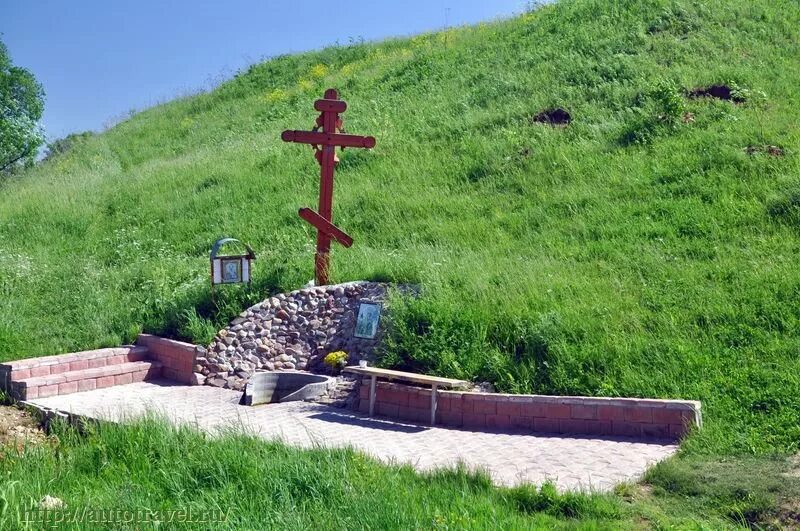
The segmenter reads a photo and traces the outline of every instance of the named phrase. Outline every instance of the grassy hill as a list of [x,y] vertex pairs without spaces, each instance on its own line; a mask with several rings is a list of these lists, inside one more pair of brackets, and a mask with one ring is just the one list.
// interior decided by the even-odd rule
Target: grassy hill
[[[336,176],[335,220],[356,239],[353,249],[334,251],[334,280],[375,279],[421,283],[424,295],[417,301],[395,301],[388,364],[493,381],[500,389],[520,392],[692,398],[704,401],[706,429],[688,442],[691,451],[716,455],[797,451],[800,438],[800,272],[795,264],[800,243],[800,60],[800,9],[795,1],[565,1],[507,21],[382,42],[333,47],[256,64],[209,93],[183,98],[146,110],[0,186],[0,360],[130,342],[141,329],[202,342],[243,306],[276,291],[295,289],[312,277],[313,232],[295,213],[300,206],[315,206],[318,168],[309,150],[279,141],[282,129],[312,127],[312,102],[329,86],[337,87],[347,103],[346,130],[378,138],[375,150],[345,150]],[[231,289],[214,305],[207,282],[207,253],[213,240],[227,234],[252,244],[258,255],[253,289]],[[574,120],[565,128],[534,122],[540,110],[566,108]],[[724,83],[733,89],[733,100],[690,96],[691,89]]]

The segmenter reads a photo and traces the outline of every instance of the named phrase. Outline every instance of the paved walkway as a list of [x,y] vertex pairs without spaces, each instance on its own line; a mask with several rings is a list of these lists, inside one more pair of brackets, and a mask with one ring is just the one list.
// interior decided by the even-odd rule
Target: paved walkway
[[368,417],[355,412],[312,403],[292,402],[250,407],[237,405],[242,393],[206,386],[189,387],[163,382],[142,382],[86,392],[33,400],[33,404],[94,418],[117,421],[133,418],[148,412],[160,414],[176,424],[190,424],[212,434],[232,427],[269,439],[280,439],[288,444],[301,447],[321,446],[336,447],[352,446],[385,462],[408,463],[421,470],[454,465],[460,460],[472,468],[486,468],[498,485],[513,485],[526,482],[538,484],[550,479],[562,490],[607,490],[617,483],[638,478],[649,466],[677,451],[675,444],[649,443],[622,438],[602,439],[590,437],[511,433],[496,433],[431,427]]

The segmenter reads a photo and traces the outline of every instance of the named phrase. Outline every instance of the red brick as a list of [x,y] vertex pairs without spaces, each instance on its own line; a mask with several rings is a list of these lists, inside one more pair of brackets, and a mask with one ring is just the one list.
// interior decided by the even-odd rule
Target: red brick
[[410,395],[408,391],[403,389],[394,390],[392,394],[392,402],[398,405],[405,406],[410,405]]
[[484,399],[484,395],[480,394],[464,393],[462,396],[462,411],[465,413],[476,413],[475,405],[478,401],[482,401]]
[[11,373],[11,378],[14,380],[21,380],[26,379],[31,377],[31,369],[20,369],[18,370],[13,370]]
[[521,415],[527,417],[537,417],[542,418],[547,417],[547,412],[545,406],[546,404],[539,402],[530,402],[526,403],[521,403]]
[[537,418],[539,417],[533,419],[533,427],[534,431],[538,432],[555,433],[559,433],[560,428],[558,419],[546,418]]
[[511,417],[516,417],[520,416],[521,412],[521,408],[519,403],[515,402],[507,401],[499,401],[496,403],[497,413],[499,415],[507,415]]
[[31,367],[30,372],[30,377],[34,377],[49,376],[50,374],[50,365],[43,365]]
[[184,372],[192,372],[194,364],[192,359],[185,357],[178,361],[174,364],[175,368],[176,368]]
[[40,398],[44,398],[52,396],[56,396],[58,393],[58,384],[48,385],[40,386],[38,396]]
[[593,405],[586,405],[573,404],[571,407],[571,418],[576,419],[581,419],[594,420],[598,418],[597,411],[597,406]]
[[50,365],[50,374],[52,375],[64,373],[69,371],[69,364],[67,363],[61,364],[63,363],[59,363],[59,364]]
[[125,355],[115,355],[107,358],[107,362],[106,365],[115,365],[124,363],[128,362]]
[[194,355],[194,351],[178,345],[168,345],[165,351],[170,355],[177,359],[193,357]]
[[661,424],[655,423],[653,424],[642,424],[642,432],[643,436],[647,437],[660,438],[670,438],[670,431],[669,424]]
[[486,427],[501,430],[509,430],[512,426],[511,421],[511,417],[508,415],[486,415]]
[[664,408],[654,408],[652,411],[652,420],[654,423],[669,424],[679,424],[683,422],[682,417],[681,410]]
[[107,366],[99,367],[92,372],[102,376],[113,376],[118,370],[118,368],[112,365],[105,365]]
[[645,406],[631,406],[629,407],[625,407],[624,412],[624,419],[626,422],[645,423],[652,423],[653,421],[652,412],[653,408]]
[[491,415],[495,415],[497,412],[497,403],[493,400],[488,397],[483,400],[475,401],[472,403],[473,407],[473,412],[476,414]]
[[582,419],[559,419],[559,433],[582,434],[587,434],[588,430],[587,421]]
[[106,358],[102,357],[98,357],[100,358],[96,358],[87,360],[87,364],[89,369],[93,368],[104,367],[106,364]]
[[470,428],[485,428],[486,424],[486,415],[481,414],[469,413],[463,413],[463,426]]
[[680,424],[670,424],[669,427],[670,437],[678,439],[682,438],[688,431],[686,427]]
[[63,374],[57,374],[43,377],[43,379],[46,385],[54,385],[66,382],[67,381]]
[[146,353],[134,351],[130,351],[126,356],[126,359],[131,362],[142,361],[146,360],[148,358]]
[[511,423],[512,427],[527,430],[533,429],[533,418],[527,417],[518,416],[516,417],[511,417]]
[[369,399],[369,386],[367,385],[362,385],[360,388],[359,393],[359,397],[362,399]]
[[74,393],[78,391],[78,381],[73,381],[71,382],[66,382],[58,384],[58,394],[61,395],[67,394]]
[[69,370],[71,371],[75,371],[88,369],[88,360],[77,360],[69,363]]
[[437,411],[449,412],[451,408],[451,397],[447,396],[438,395],[437,400]]
[[425,409],[415,408],[403,406],[398,406],[398,414],[399,418],[416,422],[430,422],[430,409]]
[[571,408],[569,404],[550,403],[545,407],[546,418],[563,419],[567,419],[571,418]]
[[463,413],[472,413],[471,403],[469,403],[469,409],[466,408],[467,402],[464,401],[463,398],[451,398],[450,403],[450,409],[452,412]]
[[376,411],[378,415],[380,415],[395,418],[399,416],[399,405],[393,404],[383,402],[376,404]]
[[391,391],[383,386],[379,386],[376,390],[376,400],[383,402],[388,402]]
[[80,392],[92,390],[96,389],[97,381],[93,378],[89,378],[91,379],[86,379],[78,381],[78,391]]
[[587,419],[586,424],[587,431],[586,434],[591,435],[612,435],[612,421],[588,420]]
[[431,405],[431,401],[430,394],[424,395],[420,393],[415,393],[410,395],[408,401],[408,406],[414,408],[418,408],[422,409],[427,408],[429,409]]
[[114,376],[102,376],[96,379],[96,388],[99,389],[114,386]]
[[28,400],[35,399],[39,397],[39,387],[35,386],[31,387],[28,387],[25,392],[25,399]]
[[463,423],[463,417],[460,412],[444,411],[446,412],[437,411],[437,424],[445,426],[457,427],[461,427]]
[[612,434],[618,436],[637,437],[641,437],[642,424],[638,423],[628,422],[624,422],[612,421]]
[[598,420],[616,421],[620,421],[624,420],[624,407],[615,405],[599,405],[597,409],[597,416]]
[[148,376],[148,370],[143,370],[132,373],[132,382],[142,382],[146,380]]

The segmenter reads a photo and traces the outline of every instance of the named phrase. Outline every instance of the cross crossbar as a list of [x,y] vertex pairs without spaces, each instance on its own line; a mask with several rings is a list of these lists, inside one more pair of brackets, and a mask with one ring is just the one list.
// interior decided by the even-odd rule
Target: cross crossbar
[[342,121],[339,115],[347,109],[347,104],[339,99],[337,91],[333,89],[327,89],[323,99],[315,100],[314,107],[320,114],[316,121],[316,126],[313,131],[287,130],[281,134],[282,141],[309,144],[316,150],[315,156],[320,165],[320,192],[318,213],[306,207],[299,210],[299,216],[317,229],[317,245],[315,257],[315,281],[318,286],[328,284],[329,255],[331,241],[334,240],[346,247],[350,247],[353,242],[352,238],[333,224],[332,208],[334,172],[338,160],[334,148],[371,148],[376,145],[375,137],[353,135],[342,133]]
[[353,135],[337,133],[330,133],[312,131],[292,130],[287,130],[282,133],[281,137],[283,141],[289,142],[328,146],[349,147],[370,148],[374,147],[376,142],[374,137]]
[[353,239],[343,231],[331,223],[326,220],[316,212],[309,208],[301,208],[299,211],[299,216],[316,228],[326,234],[346,248],[352,247]]

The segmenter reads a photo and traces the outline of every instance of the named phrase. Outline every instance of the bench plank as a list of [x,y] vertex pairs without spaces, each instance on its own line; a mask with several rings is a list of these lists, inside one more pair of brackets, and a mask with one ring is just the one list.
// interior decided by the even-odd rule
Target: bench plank
[[470,382],[461,380],[407,372],[371,367],[348,366],[343,370],[346,372],[368,376],[375,376],[379,378],[384,378],[388,380],[401,380],[430,385],[436,385],[440,387],[459,388],[465,388],[470,386]]

